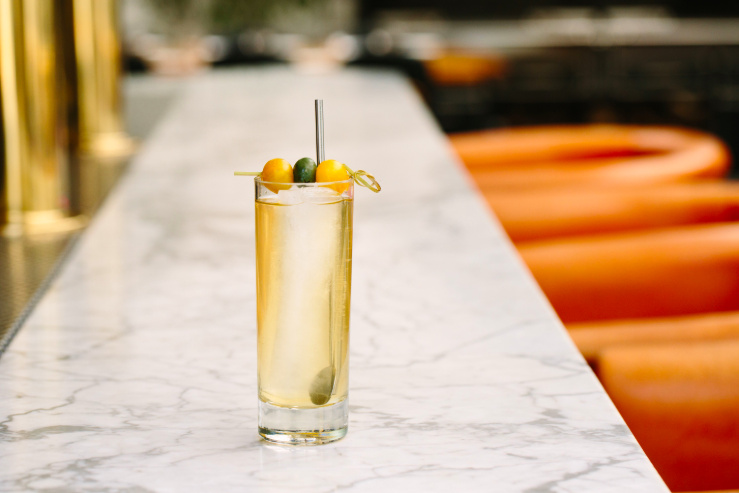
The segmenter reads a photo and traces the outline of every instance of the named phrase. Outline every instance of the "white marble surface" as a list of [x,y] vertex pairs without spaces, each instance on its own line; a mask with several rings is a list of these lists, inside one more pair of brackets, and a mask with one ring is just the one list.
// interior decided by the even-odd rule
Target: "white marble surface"
[[[577,352],[497,224],[450,153],[445,140],[412,88],[397,75],[352,71],[326,76],[299,76],[284,68],[211,73],[191,80],[130,171],[84,235],[61,274],[0,361],[0,492],[393,492],[397,491],[606,492],[658,492],[667,490]],[[252,180],[232,177],[233,170],[257,170],[269,158],[280,156],[292,160],[313,153],[313,98],[325,98],[327,155],[374,173],[384,186],[381,195],[357,188],[351,341],[350,426],[346,439],[326,446],[290,448],[260,442],[256,429],[255,304]]]

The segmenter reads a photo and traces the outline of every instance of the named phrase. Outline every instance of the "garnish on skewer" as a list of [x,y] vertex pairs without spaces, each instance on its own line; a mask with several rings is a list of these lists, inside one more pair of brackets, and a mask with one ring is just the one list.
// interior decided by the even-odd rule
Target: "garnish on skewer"
[[[377,193],[381,191],[381,187],[374,176],[363,170],[354,171],[345,164],[340,163],[335,160],[325,160],[319,166],[315,168],[315,173],[312,181],[302,181],[295,180],[296,170],[302,161],[307,160],[313,161],[308,158],[303,158],[296,163],[294,170],[287,161],[283,159],[274,159],[267,162],[262,172],[256,172],[238,171],[234,172],[234,176],[259,176],[264,182],[289,183],[304,183],[345,181],[351,176],[357,184]],[[271,164],[269,163],[279,162],[279,164]]]
[[[295,183],[336,182],[345,181],[352,177],[356,183],[376,193],[380,192],[381,188],[374,176],[363,170],[354,171],[346,165],[332,159],[324,160],[325,150],[323,138],[323,100],[315,100],[316,136],[316,149],[319,166],[310,158],[305,157],[297,161],[294,168],[284,159],[272,159],[266,163],[262,172],[233,172],[237,176],[260,176],[262,181],[273,183]],[[349,185],[331,185],[337,192],[342,193],[347,189]],[[266,185],[269,189],[276,193],[280,189],[284,189],[289,187],[278,185]]]
[[293,171],[294,182],[299,183],[311,183],[316,181],[316,170],[317,166],[314,160],[308,157],[305,157],[298,160],[295,164]]

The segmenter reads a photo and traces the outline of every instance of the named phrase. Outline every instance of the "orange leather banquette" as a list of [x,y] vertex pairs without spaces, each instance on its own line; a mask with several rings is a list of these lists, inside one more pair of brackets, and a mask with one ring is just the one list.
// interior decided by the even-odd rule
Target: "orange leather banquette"
[[520,242],[570,236],[587,235],[624,231],[633,231],[704,223],[731,222],[739,220],[739,182],[711,180],[695,182],[629,187],[591,188],[547,188],[528,193],[512,192],[487,192],[485,197],[513,241]]
[[451,144],[482,190],[491,191],[569,185],[600,184],[610,186],[627,184],[664,183],[699,178],[724,176],[730,163],[730,155],[725,145],[718,139],[708,134],[683,128],[615,125],[581,125],[508,128],[450,135]]

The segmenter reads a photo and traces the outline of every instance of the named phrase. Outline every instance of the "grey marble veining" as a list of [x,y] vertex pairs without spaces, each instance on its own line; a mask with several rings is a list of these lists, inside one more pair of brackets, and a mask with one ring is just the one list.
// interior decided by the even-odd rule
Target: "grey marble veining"
[[[410,85],[390,73],[347,71],[325,76],[298,75],[284,68],[209,73],[192,80],[75,249],[65,268],[0,361],[0,490],[6,492],[321,492],[338,491],[660,492],[666,489],[569,339],[498,225],[450,153],[448,145]],[[327,155],[373,173],[384,187],[379,195],[357,187],[351,336],[350,425],[347,438],[326,446],[290,448],[261,442],[256,431],[255,299],[253,182],[232,176],[233,170],[257,170],[271,157],[297,158],[314,153],[313,98],[325,99]]]

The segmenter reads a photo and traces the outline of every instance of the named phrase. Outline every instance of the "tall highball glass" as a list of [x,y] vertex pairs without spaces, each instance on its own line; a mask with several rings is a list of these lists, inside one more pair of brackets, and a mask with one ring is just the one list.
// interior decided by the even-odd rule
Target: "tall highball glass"
[[258,176],[255,180],[256,192],[256,229],[259,433],[265,440],[286,444],[321,444],[340,439],[347,433],[348,362],[353,214],[353,180],[328,183],[302,183],[290,184],[262,182]]

